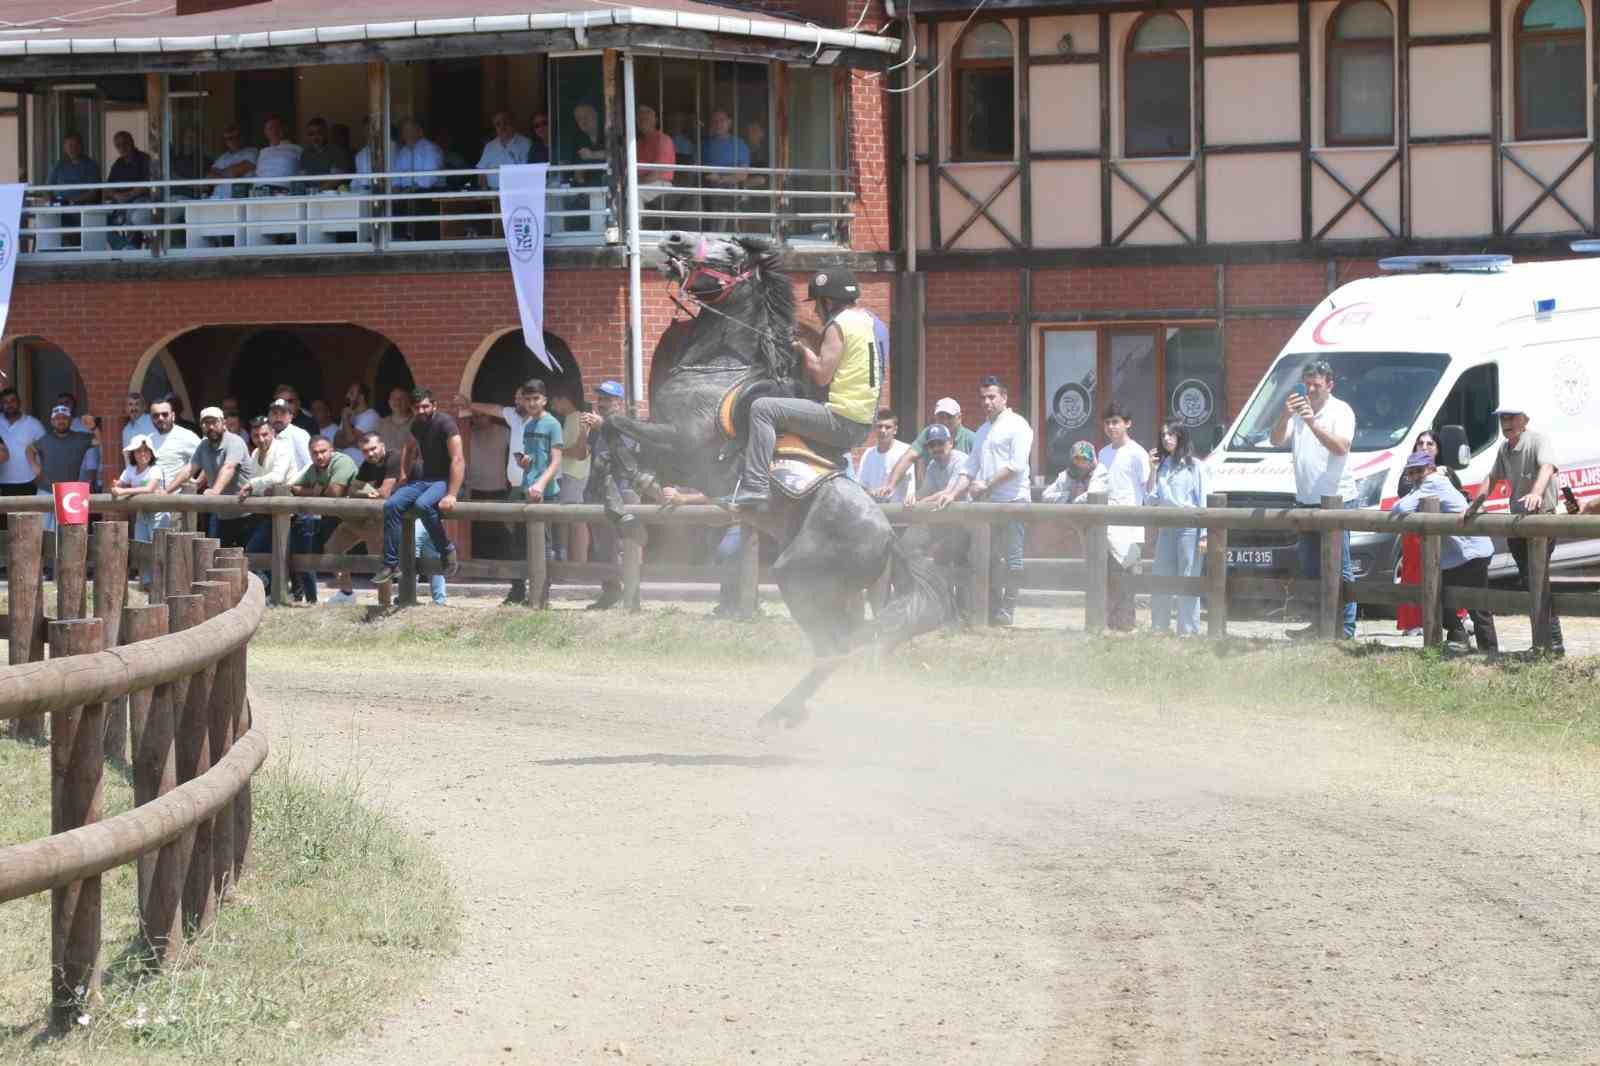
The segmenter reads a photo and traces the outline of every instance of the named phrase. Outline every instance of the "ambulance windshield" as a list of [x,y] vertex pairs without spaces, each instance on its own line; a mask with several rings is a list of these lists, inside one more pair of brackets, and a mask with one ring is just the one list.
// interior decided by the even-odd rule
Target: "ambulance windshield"
[[1394,448],[1408,445],[1421,408],[1437,385],[1448,364],[1448,356],[1441,354],[1374,352],[1346,353],[1323,355],[1286,355],[1276,363],[1240,420],[1226,447],[1233,451],[1288,451],[1288,447],[1275,448],[1271,440],[1272,428],[1282,413],[1289,392],[1302,384],[1301,368],[1318,359],[1325,359],[1334,370],[1334,396],[1351,405],[1357,419],[1352,451],[1361,452]]

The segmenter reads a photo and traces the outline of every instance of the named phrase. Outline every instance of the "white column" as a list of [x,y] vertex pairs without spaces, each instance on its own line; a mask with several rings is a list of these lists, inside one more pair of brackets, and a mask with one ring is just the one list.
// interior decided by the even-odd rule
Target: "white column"
[[626,153],[626,223],[628,239],[629,279],[629,346],[627,373],[627,401],[635,406],[644,400],[641,273],[639,177],[636,132],[635,70],[632,52],[623,52],[625,149]]

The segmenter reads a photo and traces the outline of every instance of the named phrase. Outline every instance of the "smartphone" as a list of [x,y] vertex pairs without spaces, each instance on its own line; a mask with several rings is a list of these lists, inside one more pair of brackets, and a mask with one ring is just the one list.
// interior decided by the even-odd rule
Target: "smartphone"
[[1570,487],[1566,486],[1561,486],[1560,492],[1565,504],[1567,512],[1575,515],[1579,513],[1581,509],[1578,500]]
[[1291,392],[1295,395],[1304,398],[1307,396],[1306,386],[1302,383],[1297,383],[1292,387]]

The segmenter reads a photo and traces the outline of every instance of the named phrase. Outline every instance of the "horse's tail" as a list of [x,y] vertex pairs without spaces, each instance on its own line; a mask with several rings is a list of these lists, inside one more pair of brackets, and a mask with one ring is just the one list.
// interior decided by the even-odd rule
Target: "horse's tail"
[[891,578],[895,593],[878,617],[878,640],[882,650],[889,651],[913,637],[934,630],[953,614],[954,608],[950,582],[942,568],[929,557],[908,553],[898,537],[890,540]]

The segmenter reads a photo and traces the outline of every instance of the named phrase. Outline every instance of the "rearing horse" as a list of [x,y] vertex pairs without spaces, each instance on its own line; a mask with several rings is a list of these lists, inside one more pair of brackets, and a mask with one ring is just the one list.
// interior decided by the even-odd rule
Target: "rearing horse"
[[[726,240],[673,232],[660,243],[667,273],[697,310],[689,338],[651,397],[649,422],[613,415],[607,426],[639,442],[645,483],[691,486],[715,498],[733,491],[751,403],[758,397],[807,395],[813,389],[796,378],[794,290],[771,240],[749,236]],[[757,525],[782,546],[772,571],[792,616],[807,634],[819,660],[807,675],[762,721],[792,726],[804,720],[806,700],[860,642],[863,594],[891,565],[895,593],[868,634],[882,651],[938,626],[949,611],[947,586],[929,561],[903,552],[877,502],[844,472],[844,457],[824,454],[799,440],[781,438],[773,472],[773,504],[758,517],[741,515],[740,521]]]

